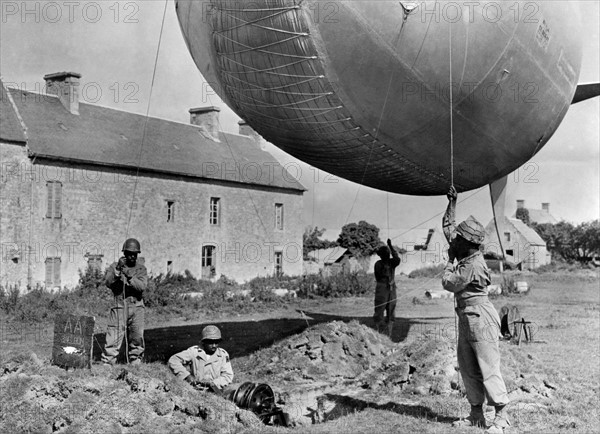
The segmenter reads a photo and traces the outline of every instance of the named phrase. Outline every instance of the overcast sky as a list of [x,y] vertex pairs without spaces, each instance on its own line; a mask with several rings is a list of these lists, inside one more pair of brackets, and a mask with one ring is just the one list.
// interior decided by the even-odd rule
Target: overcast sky
[[[43,88],[43,76],[48,73],[70,71],[81,73],[82,100],[145,115],[150,101],[150,115],[182,122],[189,122],[188,108],[208,105],[221,106],[221,126],[226,131],[237,132],[237,116],[210,92],[188,53],[175,13],[174,1],[168,1],[154,85],[150,99],[152,77],[165,1],[160,0],[138,1],[105,1],[41,2],[0,0],[2,11],[0,27],[0,72],[5,83],[16,83],[29,91]],[[549,202],[554,216],[575,223],[599,218],[600,187],[599,170],[600,159],[599,98],[573,105],[555,135],[535,157],[509,178],[506,209],[513,212],[515,199],[524,199],[528,208],[540,208],[542,202]],[[366,220],[380,227],[384,238],[386,228],[426,227],[438,222],[446,204],[446,197],[418,197],[383,193],[312,170],[292,157],[273,147],[273,152],[308,189],[305,195],[305,223],[330,228],[339,228],[345,223]],[[581,2],[583,20],[581,31],[584,48],[580,83],[600,81],[599,1]],[[469,198],[459,206],[458,219],[472,214],[485,224],[492,216],[488,188],[460,194],[459,199]]]

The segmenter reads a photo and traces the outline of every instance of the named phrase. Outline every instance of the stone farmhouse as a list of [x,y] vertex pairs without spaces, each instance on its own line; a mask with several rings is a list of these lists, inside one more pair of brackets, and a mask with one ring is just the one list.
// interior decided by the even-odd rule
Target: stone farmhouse
[[218,130],[218,109],[213,107],[190,109],[190,124],[143,116],[91,104],[80,103],[78,97],[79,73],[64,72],[46,75],[46,92],[42,94],[1,87],[0,138],[0,231],[1,257],[0,284],[4,286],[62,288],[76,286],[80,271],[89,265],[103,269],[121,256],[121,246],[126,238],[135,237],[142,243],[141,256],[151,274],[191,272],[194,276],[211,279],[224,275],[239,281],[276,273],[297,275],[302,273],[302,215],[304,187],[281,166],[273,156],[261,148],[261,138],[248,126],[240,121],[240,134],[225,133]]
[[504,255],[508,261],[514,263],[520,270],[531,270],[550,263],[551,261],[551,256],[544,241],[535,230],[531,228],[518,219],[504,216],[498,227],[502,241],[501,245],[499,242],[495,224],[493,218],[488,224],[485,229],[486,233],[485,242],[485,251],[494,253],[502,257],[501,246],[504,250]]

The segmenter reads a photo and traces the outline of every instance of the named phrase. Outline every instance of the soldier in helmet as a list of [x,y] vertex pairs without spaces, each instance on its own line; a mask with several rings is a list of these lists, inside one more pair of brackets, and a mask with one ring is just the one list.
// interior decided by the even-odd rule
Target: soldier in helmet
[[[505,384],[500,371],[500,356],[498,344],[500,333],[500,321],[497,311],[488,299],[488,286],[491,281],[489,272],[480,249],[485,234],[483,226],[471,216],[455,227],[455,212],[457,193],[452,186],[448,194],[449,204],[443,219],[443,231],[449,243],[448,259],[442,280],[443,288],[454,293],[459,324],[457,353],[460,372],[465,386],[467,398],[471,406],[470,416],[454,424],[460,426],[476,426],[487,428],[489,433],[502,433],[509,424],[505,408],[509,401]],[[489,427],[484,415],[483,406],[486,399],[488,404],[495,407],[495,418]]]
[[125,241],[122,250],[124,256],[110,266],[105,274],[105,283],[113,292],[115,299],[115,305],[110,312],[105,348],[102,357],[102,361],[107,364],[114,364],[126,332],[128,345],[128,361],[133,364],[140,364],[144,351],[144,310],[143,293],[148,283],[147,271],[144,265],[137,260],[137,256],[141,252],[140,243],[134,237]]
[[[395,318],[396,298],[395,269],[400,263],[400,259],[397,253],[393,247],[390,239],[387,239],[387,246],[381,246],[377,249],[377,253],[380,258],[375,264],[374,269],[376,284],[374,306],[374,317],[375,326],[378,331],[386,331],[391,338]],[[384,313],[387,314],[384,321]]]
[[213,325],[208,325],[202,330],[201,339],[201,346],[193,346],[170,357],[168,361],[169,367],[177,377],[196,387],[215,392],[222,393],[226,387],[233,381],[233,372],[228,353],[223,349],[218,346],[222,339],[220,329]]

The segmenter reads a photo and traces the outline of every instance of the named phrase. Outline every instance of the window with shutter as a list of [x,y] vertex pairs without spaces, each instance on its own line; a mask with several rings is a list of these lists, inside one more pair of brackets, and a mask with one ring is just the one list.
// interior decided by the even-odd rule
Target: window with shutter
[[62,218],[62,183],[57,181],[48,181],[47,184],[47,209],[46,218]]
[[89,252],[86,256],[88,260],[88,268],[89,268],[94,271],[98,272],[102,272],[102,261],[103,255],[99,254],[89,254]]
[[53,271],[53,262],[51,258],[47,258],[45,262],[45,269],[46,267],[45,274],[45,286],[48,288],[52,287]]
[[54,218],[61,218],[62,216],[62,183],[58,182],[54,182]]
[[279,203],[275,203],[275,229],[279,230],[283,230],[284,226],[284,221],[283,204]]
[[45,283],[47,288],[52,288],[61,285],[61,269],[60,271],[61,263],[61,258],[57,257],[50,257],[46,258],[45,265],[46,270],[45,277]]
[[53,286],[60,286],[61,282],[61,277],[60,268],[61,262],[60,258],[54,258],[54,267]]
[[211,225],[219,225],[220,223],[220,198],[214,197],[213,196],[210,200],[210,211],[209,220]]
[[174,222],[175,218],[175,202],[173,201],[167,201],[167,222]]
[[275,272],[276,276],[281,276],[283,273],[283,256],[282,252],[275,252]]

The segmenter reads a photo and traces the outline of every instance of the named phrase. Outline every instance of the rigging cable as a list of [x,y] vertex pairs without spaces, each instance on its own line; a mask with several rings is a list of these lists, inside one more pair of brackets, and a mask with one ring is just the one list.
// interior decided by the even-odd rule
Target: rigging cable
[[147,106],[140,147],[137,160],[137,164],[135,180],[132,195],[126,229],[125,239],[129,238],[128,237],[133,210],[133,206],[137,189],[142,155],[146,134],[149,117],[149,112],[151,103],[153,88],[155,80],[158,60],[162,38],[168,2],[170,0],[165,0],[165,4],[162,19],[156,53],[149,97]]
[[[168,0],[165,0],[165,3],[157,47],[152,78],[150,92],[147,107],[142,135],[142,138],[138,155],[136,173],[134,185],[130,204],[129,208],[129,212],[126,229],[125,239],[128,239],[130,225],[132,217],[133,209],[138,182],[142,155],[148,122],[153,88],[156,74],[157,64],[163,32]],[[125,324],[122,326],[119,323],[120,314],[117,315],[117,325],[118,333],[122,330],[120,329],[124,326],[125,354],[126,362],[129,363],[129,348],[127,324],[128,320],[128,308],[126,299],[125,284],[123,284],[123,307]],[[115,296],[115,301],[118,307],[117,299]]]
[[[371,143],[369,154],[362,177],[356,192],[354,199],[347,217],[345,223],[347,223],[350,217],[357,200],[360,190],[370,164],[374,147],[377,140],[383,116],[384,115],[388,100],[394,75],[393,62],[393,52],[391,52],[389,62],[391,71],[383,104],[373,139]],[[403,34],[403,31],[409,15],[414,9],[408,9],[400,2],[403,11],[403,15],[401,25],[398,34],[392,44],[392,48],[400,46]],[[388,221],[388,235],[389,233],[389,219]]]

